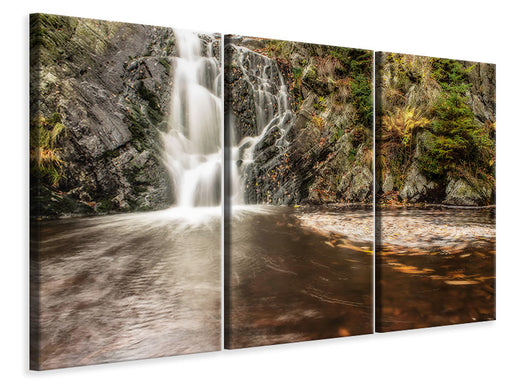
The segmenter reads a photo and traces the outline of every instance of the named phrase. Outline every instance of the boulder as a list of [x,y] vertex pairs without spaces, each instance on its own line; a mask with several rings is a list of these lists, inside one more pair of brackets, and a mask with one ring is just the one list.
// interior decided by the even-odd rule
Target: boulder
[[429,181],[424,175],[420,173],[416,165],[413,165],[410,170],[407,176],[403,187],[400,192],[400,196],[402,200],[406,200],[410,202],[417,202],[429,200],[431,199],[434,192],[438,189],[438,184],[433,181]]
[[387,173],[383,185],[382,183],[382,188],[381,188],[383,193],[388,193],[394,190],[394,178],[392,174],[391,173]]
[[463,178],[451,179],[446,188],[446,196],[443,203],[451,205],[464,206],[471,206],[487,204],[491,201],[491,190],[483,186],[477,186],[473,185]]

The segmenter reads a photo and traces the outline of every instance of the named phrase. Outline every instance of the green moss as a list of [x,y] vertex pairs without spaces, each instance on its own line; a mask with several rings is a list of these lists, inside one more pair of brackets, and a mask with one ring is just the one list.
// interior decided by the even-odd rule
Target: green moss
[[369,77],[361,73],[360,73],[350,82],[351,88],[350,100],[356,109],[359,123],[366,127],[371,127],[373,122],[373,107],[372,84]]
[[355,160],[356,154],[356,152],[357,154],[356,149],[352,148],[350,150],[349,149],[348,158],[350,162],[354,162]]
[[105,197],[106,198],[102,198],[97,201],[96,209],[98,213],[108,213],[113,211],[117,208],[116,207],[111,198]]
[[316,68],[314,65],[310,65],[306,70],[306,71],[303,77],[305,79],[303,80],[312,81],[316,81],[316,80],[318,77],[318,73]]
[[156,94],[145,87],[144,83],[141,81],[138,86],[137,90],[139,94],[143,100],[147,101],[148,105],[146,109],[147,118],[148,117],[152,124],[156,125],[162,121],[164,117],[164,115],[161,110],[158,102],[158,98]]
[[109,161],[117,157],[119,157],[120,153],[120,149],[119,148],[115,148],[117,149],[109,150],[105,151],[101,156],[101,158],[106,160]]
[[167,55],[171,55],[175,49],[175,41],[173,37],[169,38],[166,44],[166,46],[164,50],[164,53]]
[[94,213],[94,209],[90,206],[77,201],[67,195],[58,193],[54,190],[42,184],[31,183],[31,194],[30,215],[33,217],[46,217],[55,218],[60,216],[64,213],[90,214]]
[[143,193],[147,191],[149,183],[150,182],[146,180],[144,172],[144,168],[132,167],[134,168],[126,169],[123,173],[129,183],[134,196],[138,196]]
[[109,22],[71,17],[42,14],[31,15],[31,28],[30,34],[31,42],[31,65],[46,67],[50,69],[57,64],[63,69],[72,62],[81,64],[96,65],[95,56],[104,54],[110,46],[110,39],[121,24]]
[[140,81],[138,84],[137,91],[141,97],[143,99],[147,101],[150,108],[157,110],[159,110],[158,98],[155,93],[146,88],[143,81]]
[[171,66],[169,60],[166,58],[159,58],[159,64],[161,64],[165,69],[165,71],[166,75],[170,75],[171,70]]
[[152,124],[157,125],[164,120],[164,116],[160,110],[161,109],[158,109],[156,110],[150,107],[148,107],[146,111],[146,113],[148,117]]
[[31,58],[31,65],[49,65],[61,59],[65,53],[65,48],[73,35],[78,23],[77,19],[66,17],[44,14],[33,14],[30,19],[30,36]]
[[302,76],[303,68],[299,67],[293,67],[292,70],[293,75],[295,80],[298,81]]
[[344,134],[345,129],[343,127],[338,127],[332,137],[332,141],[335,142],[342,138]]

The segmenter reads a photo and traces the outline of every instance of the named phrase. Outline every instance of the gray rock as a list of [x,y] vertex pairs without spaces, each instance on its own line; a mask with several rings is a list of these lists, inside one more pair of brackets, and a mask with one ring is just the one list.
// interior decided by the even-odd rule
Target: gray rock
[[342,193],[346,200],[353,202],[365,201],[369,197],[372,187],[373,175],[368,168],[360,166],[355,166],[343,176],[338,186],[338,191]]
[[482,63],[469,63],[469,62],[464,65],[467,67],[474,64],[474,68],[469,74],[469,81],[473,84],[468,95],[468,101],[477,119],[484,124],[488,121],[495,122],[496,108],[496,67],[494,64]]
[[408,174],[403,187],[400,192],[400,196],[403,200],[407,200],[410,202],[416,202],[423,201],[430,198],[431,193],[437,189],[438,187],[437,183],[427,180],[425,176],[420,173],[416,165],[413,165],[410,170]]
[[[47,32],[44,37],[49,42],[38,46],[41,69],[40,81],[33,81],[31,92],[31,107],[32,119],[37,112],[48,118],[55,113],[59,114],[66,129],[66,134],[59,138],[65,176],[59,185],[59,190],[64,193],[67,199],[75,199],[79,202],[85,201],[91,204],[63,204],[59,214],[159,209],[172,204],[172,187],[166,169],[160,160],[160,130],[166,127],[164,116],[170,103],[172,67],[172,59],[167,56],[176,54],[173,30],[166,28],[107,22],[55,16],[65,25],[60,32],[54,31],[51,21],[40,20]],[[59,208],[45,209],[58,217]],[[48,50],[53,44],[59,48],[59,52]],[[63,45],[62,38],[68,39]],[[51,201],[43,196],[42,200]]]
[[393,191],[394,187],[394,178],[392,174],[387,172],[384,183],[382,185],[382,192],[387,193]]
[[478,187],[478,188],[470,184],[467,180],[460,178],[459,180],[451,179],[446,188],[446,197],[443,203],[451,205],[468,206],[480,205],[489,202],[491,195],[490,189],[482,186]]

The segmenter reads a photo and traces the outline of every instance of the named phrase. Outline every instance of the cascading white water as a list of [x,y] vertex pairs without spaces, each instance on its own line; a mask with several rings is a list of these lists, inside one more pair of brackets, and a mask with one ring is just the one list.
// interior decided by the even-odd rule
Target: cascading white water
[[[255,148],[258,143],[263,140],[269,131],[275,127],[279,128],[280,136],[275,145],[283,152],[288,144],[285,138],[295,119],[295,116],[288,103],[289,95],[286,83],[275,61],[265,56],[248,49],[230,44],[229,46],[235,48],[235,54],[230,58],[236,63],[236,67],[241,69],[244,79],[252,89],[255,107],[257,132],[255,136],[245,136],[238,142],[233,141],[236,137],[234,123],[229,127],[232,140],[230,144],[231,156],[231,201],[233,205],[244,204],[243,192],[244,184],[243,175],[245,170],[253,164]],[[232,122],[233,118],[228,120]]]
[[221,205],[222,153],[222,120],[223,106],[221,98],[222,84],[221,67],[213,52],[213,42],[209,42],[192,32],[175,30],[178,53],[178,57],[172,58],[174,65],[174,77],[171,103],[169,129],[163,136],[165,151],[164,159],[173,182],[177,206],[182,208]]

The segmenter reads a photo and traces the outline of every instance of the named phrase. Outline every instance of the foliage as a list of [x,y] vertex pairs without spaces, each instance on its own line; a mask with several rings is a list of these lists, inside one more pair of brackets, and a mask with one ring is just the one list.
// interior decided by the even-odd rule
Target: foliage
[[429,119],[423,117],[422,113],[415,108],[404,107],[406,108],[396,108],[395,113],[389,113],[383,116],[382,123],[384,129],[383,134],[383,138],[401,142],[403,146],[412,146],[411,139],[417,129],[425,127],[430,123]]
[[331,57],[337,59],[337,64],[335,68],[335,72],[338,78],[336,85],[341,93],[343,88],[341,85],[346,80],[349,86],[350,92],[348,100],[356,109],[357,113],[356,124],[360,124],[366,127],[371,127],[373,124],[373,106],[372,79],[373,57],[372,51],[339,47],[331,47],[329,53]]
[[325,97],[321,96],[318,99],[318,103],[315,103],[313,106],[316,110],[323,111],[326,109]]
[[422,157],[420,163],[421,170],[431,178],[444,179],[451,174],[462,174],[465,168],[473,169],[474,173],[482,177],[493,173],[495,142],[493,138],[492,124],[483,127],[476,122],[474,114],[467,102],[467,93],[472,85],[468,80],[468,74],[473,67],[465,68],[460,62],[453,60],[439,59],[433,62],[433,74],[443,89],[443,93],[434,106],[433,115],[432,132],[435,138],[430,152]]
[[351,89],[351,93],[350,100],[356,108],[358,115],[358,119],[365,127],[371,127],[373,122],[373,106],[372,87],[371,78],[360,72],[350,83]]
[[428,78],[431,71],[431,59],[426,57],[399,54],[395,53],[390,53],[389,58],[390,62],[392,63],[393,75],[395,82],[396,91],[400,93],[406,93],[409,87],[413,84],[421,83],[427,78]]
[[286,41],[278,40],[267,40],[266,43],[265,51],[268,56],[272,58],[282,57],[283,58],[287,58],[287,54],[286,50],[287,46],[287,42]]
[[325,122],[323,118],[319,116],[312,116],[311,119],[315,127],[320,130],[323,130],[325,126]]
[[30,153],[31,169],[41,180],[54,186],[58,186],[59,182],[64,176],[64,169],[65,163],[60,156],[60,149],[58,146],[61,136],[66,134],[66,127],[62,124],[60,115],[56,113],[50,118],[46,119],[40,116],[31,122],[30,133]]
[[461,95],[468,91],[472,85],[469,81],[469,74],[474,66],[465,69],[463,65],[460,61],[448,59],[432,59],[432,76],[441,86],[443,90],[449,93],[455,93]]
[[417,165],[420,172],[430,180],[436,181],[440,188],[445,188],[450,179],[464,178],[473,188],[480,189],[483,185],[493,190],[495,179],[495,124],[490,121],[484,125],[476,119],[468,97],[473,90],[469,75],[474,68],[462,61],[395,54],[386,54],[382,69],[382,81],[383,109],[376,127],[378,176],[381,184],[387,173],[393,174],[396,189],[400,190],[413,162]]
[[373,55],[372,51],[339,47],[330,47],[329,52],[330,56],[338,60],[340,65],[338,68],[341,73],[339,74],[343,76],[355,77],[360,74],[363,74],[370,78],[372,71]]
[[294,67],[293,66],[292,71],[295,81],[297,81],[301,78],[302,74],[303,68],[298,67]]

